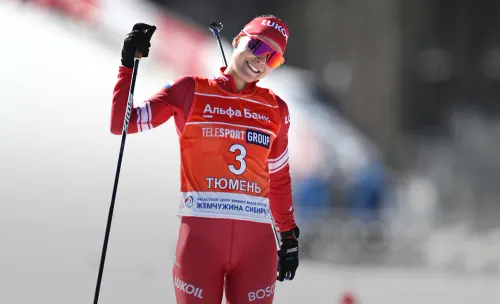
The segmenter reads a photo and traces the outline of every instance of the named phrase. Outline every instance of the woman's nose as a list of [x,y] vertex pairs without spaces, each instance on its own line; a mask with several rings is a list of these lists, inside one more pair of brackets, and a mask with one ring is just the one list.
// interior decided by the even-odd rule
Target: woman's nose
[[263,55],[264,56],[260,56],[256,57],[257,60],[259,64],[265,64],[266,62],[267,57]]

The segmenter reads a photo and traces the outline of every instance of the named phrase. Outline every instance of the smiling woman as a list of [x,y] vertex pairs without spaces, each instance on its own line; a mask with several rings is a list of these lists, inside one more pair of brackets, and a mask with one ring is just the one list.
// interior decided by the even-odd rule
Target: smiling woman
[[264,15],[256,18],[246,25],[243,29],[233,40],[234,51],[229,65],[226,71],[234,76],[237,90],[242,90],[249,83],[257,81],[268,75],[271,71],[283,64],[285,60],[283,55],[285,50],[289,35],[286,25],[278,18],[272,15]]
[[[179,137],[181,162],[181,200],[177,214],[182,218],[176,251],[176,263],[172,269],[173,279],[203,289],[203,303],[220,303],[224,289],[230,303],[247,302],[250,292],[274,285],[276,281],[293,280],[298,266],[298,242],[299,230],[294,219],[288,149],[288,133],[290,122],[287,104],[271,90],[257,86],[257,82],[283,63],[283,54],[288,38],[288,30],[282,21],[272,16],[256,18],[246,25],[237,39],[237,45],[228,67],[222,67],[218,76],[209,78],[193,75],[179,77],[131,111],[129,133],[139,133],[156,128],[174,117]],[[142,24],[140,30],[137,23],[123,41],[122,62],[114,89],[111,118],[111,132],[120,136],[132,77],[133,58],[135,50],[148,55],[153,26]],[[176,286],[177,303],[193,303],[200,300],[185,290]],[[272,303],[274,293],[269,295],[260,303]],[[275,235],[272,224],[276,226],[279,236]],[[280,249],[275,245],[278,237],[280,242]],[[220,252],[232,252],[229,256]],[[199,255],[203,251],[203,260]]]

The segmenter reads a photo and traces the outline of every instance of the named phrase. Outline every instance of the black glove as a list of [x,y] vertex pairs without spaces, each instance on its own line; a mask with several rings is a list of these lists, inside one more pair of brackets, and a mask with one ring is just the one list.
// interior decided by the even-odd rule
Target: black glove
[[280,235],[281,248],[278,252],[278,275],[277,280],[282,281],[286,279],[293,280],[297,269],[299,265],[299,249],[298,238],[300,232],[298,226],[293,229],[285,232],[281,232]]
[[127,35],[124,41],[121,58],[122,65],[129,68],[133,68],[134,62],[135,52],[138,51],[142,53],[142,57],[148,57],[149,53],[149,49],[151,46],[151,38],[157,27],[142,23],[138,23],[133,26],[133,30]]

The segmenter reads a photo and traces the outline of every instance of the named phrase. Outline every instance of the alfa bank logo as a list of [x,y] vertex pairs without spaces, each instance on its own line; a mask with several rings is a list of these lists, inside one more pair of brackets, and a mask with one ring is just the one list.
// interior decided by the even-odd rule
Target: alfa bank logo
[[279,24],[277,22],[270,20],[266,20],[266,19],[262,21],[262,25],[266,25],[266,26],[275,28],[277,30],[285,37],[286,41],[288,40],[288,34],[284,28]]

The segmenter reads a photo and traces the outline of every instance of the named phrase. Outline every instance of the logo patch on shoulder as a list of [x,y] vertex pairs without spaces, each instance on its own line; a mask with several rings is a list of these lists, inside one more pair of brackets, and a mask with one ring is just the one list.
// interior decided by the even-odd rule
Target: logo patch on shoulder
[[270,145],[270,135],[262,132],[247,129],[246,132],[246,143],[249,143],[258,145],[266,148],[269,149]]
[[167,89],[169,89],[175,82],[172,80],[170,81],[166,84],[165,85],[164,87]]

